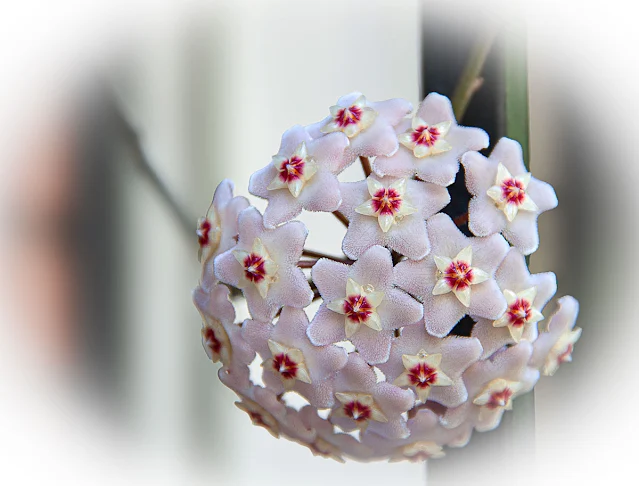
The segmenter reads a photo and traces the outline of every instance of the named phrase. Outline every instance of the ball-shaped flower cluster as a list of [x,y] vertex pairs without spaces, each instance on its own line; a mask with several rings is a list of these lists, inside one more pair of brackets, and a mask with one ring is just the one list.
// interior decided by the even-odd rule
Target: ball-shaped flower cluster
[[[579,305],[573,297],[562,297],[552,317],[544,309],[557,290],[554,273],[529,274],[526,257],[538,248],[537,217],[558,204],[553,187],[531,176],[524,164],[519,143],[501,138],[488,158],[478,153],[490,144],[484,130],[457,125],[449,99],[435,93],[428,95],[413,115],[411,104],[401,98],[373,103],[357,92],[339,99],[325,119],[308,127],[294,126],[283,135],[279,151],[268,165],[251,176],[249,191],[269,202],[263,215],[243,197],[234,197],[232,182],[222,181],[207,214],[197,225],[203,273],[193,297],[203,319],[202,342],[210,360],[222,363],[218,377],[241,397],[237,404],[255,424],[309,447],[314,454],[335,458],[413,460],[442,457],[444,447],[464,447],[473,432],[497,428],[504,412],[512,408],[514,398],[531,390],[541,374],[552,375],[561,363],[568,362],[581,330],[574,327]],[[306,249],[307,227],[295,219],[303,210],[333,213],[347,227],[342,244],[344,257],[332,257]],[[365,178],[358,182],[340,182],[338,175],[359,159]],[[232,296],[242,292],[251,318],[237,324]],[[451,193],[465,205],[468,213],[450,217]],[[262,381],[253,378],[251,366],[261,362]],[[465,184],[464,194],[451,191],[456,178]],[[291,406],[290,393],[302,398],[302,406]],[[314,300],[322,304],[313,316],[308,310]]]

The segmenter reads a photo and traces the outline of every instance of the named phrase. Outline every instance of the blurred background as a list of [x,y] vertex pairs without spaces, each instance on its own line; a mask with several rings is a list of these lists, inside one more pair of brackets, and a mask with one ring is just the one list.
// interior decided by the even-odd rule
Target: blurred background
[[[1,170],[0,312],[0,481],[4,484],[198,484],[233,485],[274,484],[442,484],[594,484],[623,476],[633,469],[636,389],[635,271],[637,157],[633,145],[637,131],[637,35],[631,26],[632,9],[619,2],[524,2],[487,6],[457,1],[445,6],[430,0],[360,0],[299,2],[292,0],[181,2],[26,2],[13,6],[2,21]],[[281,133],[294,124],[319,121],[339,96],[358,89],[374,100],[401,96],[418,105],[439,53],[472,40],[478,26],[498,22],[514,37],[527,38],[530,112],[530,164],[533,175],[554,185],[561,205],[540,218],[541,246],[530,262],[533,272],[553,270],[559,279],[558,296],[572,294],[582,302],[579,326],[585,329],[572,363],[536,387],[532,420],[536,450],[506,431],[490,432],[501,447],[488,450],[477,433],[467,450],[453,451],[427,473],[423,464],[341,464],[312,457],[308,450],[285,440],[276,441],[232,405],[236,396],[220,383],[200,344],[200,318],[189,297],[199,278],[195,224],[222,178],[234,179],[238,193],[247,196],[248,177],[277,153]],[[341,240],[332,233],[332,218],[303,218],[311,227],[310,247],[338,253]],[[490,456],[514,448],[523,449],[505,476]],[[168,204],[141,157],[149,163],[177,206]]]

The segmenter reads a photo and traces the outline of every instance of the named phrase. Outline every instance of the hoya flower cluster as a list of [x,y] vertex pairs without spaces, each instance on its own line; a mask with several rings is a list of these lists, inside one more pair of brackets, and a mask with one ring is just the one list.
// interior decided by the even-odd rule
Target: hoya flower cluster
[[[413,460],[442,457],[446,447],[464,447],[474,430],[487,431],[497,427],[504,412],[512,408],[514,398],[531,390],[541,375],[552,375],[562,363],[568,361],[581,330],[574,327],[579,305],[572,297],[562,297],[553,315],[544,307],[557,291],[554,273],[529,274],[525,258],[538,248],[537,216],[558,205],[553,187],[531,176],[524,166],[520,144],[507,138],[499,140],[488,158],[478,153],[490,144],[484,130],[458,125],[447,97],[431,93],[413,114],[411,104],[401,98],[373,103],[357,92],[339,99],[324,120],[306,127],[294,126],[283,135],[279,152],[250,179],[250,193],[269,201],[263,215],[243,197],[234,197],[232,183],[224,180],[217,189],[211,207],[197,227],[204,273],[193,297],[203,319],[202,341],[210,360],[222,363],[218,377],[239,395],[237,406],[248,414],[253,423],[308,447],[315,454],[333,458]],[[303,211],[332,212],[346,225],[341,257],[331,257],[305,247],[308,231],[302,222],[293,220]],[[463,176],[466,190],[467,213],[452,219],[450,214],[452,183]],[[364,176],[360,182],[340,182],[339,174],[359,160]],[[231,295],[244,296],[251,318],[238,323]],[[304,406],[291,406],[290,393],[303,397]],[[261,381],[250,371],[261,362]]]

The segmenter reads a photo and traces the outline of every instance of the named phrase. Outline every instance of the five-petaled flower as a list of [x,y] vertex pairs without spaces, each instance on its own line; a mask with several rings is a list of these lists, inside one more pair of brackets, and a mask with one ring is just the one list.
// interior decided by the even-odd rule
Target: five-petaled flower
[[239,196],[233,197],[234,184],[229,180],[223,180],[217,187],[211,204],[207,211],[206,216],[198,220],[196,232],[199,246],[199,258],[203,266],[202,284],[207,285],[211,279],[206,276],[207,272],[213,274],[213,267],[210,263],[215,256],[233,247],[237,243],[238,225],[238,214],[251,205],[246,198]]
[[351,221],[342,244],[343,251],[349,258],[357,259],[369,248],[375,245],[381,245],[415,260],[419,260],[430,252],[430,242],[425,221],[446,206],[451,200],[446,188],[420,181],[371,176],[365,181],[341,184],[343,199],[340,211]]
[[362,357],[371,364],[383,363],[388,359],[391,343],[396,329],[418,323],[423,315],[423,309],[420,303],[393,285],[394,273],[391,255],[388,250],[379,246],[374,246],[362,255],[360,259],[351,265],[347,265],[326,259],[319,260],[312,269],[312,277],[324,302],[313,319],[308,329],[308,335],[313,345],[325,345],[350,339]]
[[477,337],[484,348],[483,359],[488,357],[505,345],[516,343],[524,339],[531,342],[536,341],[538,334],[538,328],[537,323],[544,318],[542,311],[547,303],[555,294],[557,287],[555,275],[551,272],[540,273],[531,275],[527,267],[525,257],[515,248],[511,248],[496,272],[495,278],[507,301],[506,311],[497,319],[491,319],[477,318],[472,331],[472,336]]
[[575,326],[580,304],[574,298],[567,296],[559,299],[557,310],[549,319],[547,332],[541,334],[534,344],[534,350],[531,365],[539,369],[546,376],[554,375],[562,363],[572,361],[572,354],[575,344],[580,337],[582,330]]
[[398,150],[399,144],[394,127],[400,123],[404,117],[412,111],[412,105],[407,101],[399,98],[376,102],[369,102],[360,92],[354,92],[340,98],[335,106],[330,108],[330,115],[321,121],[306,128],[313,139],[319,139],[326,133],[328,137],[334,132],[342,132],[348,136],[350,142],[344,153],[346,160],[353,163],[359,156],[371,157],[394,154]]
[[476,152],[468,152],[460,159],[465,169],[467,189],[472,196],[469,206],[469,230],[477,236],[485,236],[501,232],[508,241],[525,255],[536,251],[539,241],[537,226],[537,219],[540,214],[557,206],[557,200],[554,190],[550,185],[531,176],[524,166],[522,149],[520,143],[503,137],[497,144],[488,158]]
[[495,270],[504,258],[508,250],[508,244],[499,234],[483,238],[465,237],[446,214],[437,214],[428,220],[427,225],[432,247],[431,254],[421,261],[401,261],[396,267],[397,285],[409,293],[422,299],[424,304],[424,318],[427,331],[434,336],[445,337],[464,315],[483,317],[489,319],[498,319],[506,309],[506,301],[494,278]]
[[341,133],[335,133],[313,140],[303,126],[296,125],[284,133],[278,153],[273,158],[271,163],[251,176],[249,187],[251,193],[268,201],[268,205],[264,213],[264,223],[266,227],[271,228],[293,219],[304,210],[320,212],[331,212],[337,210],[341,202],[340,188],[337,176],[349,163],[344,152],[349,143],[347,137]]
[[307,230],[303,223],[295,221],[284,224],[274,229],[265,228],[261,214],[252,207],[243,211],[239,217],[239,237],[237,245],[232,249],[218,256],[215,260],[215,276],[223,282],[241,289],[247,301],[252,317],[259,320],[270,321],[282,306],[301,308],[311,304],[313,293],[303,272],[296,266],[302,254],[307,234]]
[[459,126],[455,119],[450,101],[445,97],[436,93],[431,93],[424,99],[412,120],[404,120],[395,127],[399,141],[402,146],[394,155],[377,157],[373,163],[373,169],[379,176],[411,177],[415,175],[421,180],[444,186],[452,184],[459,169],[459,160],[464,152],[485,149],[489,143],[488,135],[482,129]]

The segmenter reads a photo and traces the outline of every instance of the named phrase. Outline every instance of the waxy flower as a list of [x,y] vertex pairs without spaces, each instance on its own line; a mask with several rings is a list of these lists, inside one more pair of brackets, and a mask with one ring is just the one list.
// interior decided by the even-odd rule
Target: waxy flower
[[558,300],[558,309],[550,318],[548,324],[548,332],[542,333],[535,342],[533,356],[531,360],[531,366],[540,369],[545,376],[551,376],[555,374],[561,364],[572,361],[572,353],[575,344],[580,337],[582,330],[575,326],[580,304],[572,297],[566,296]]
[[335,379],[335,389],[336,403],[331,414],[331,420],[334,424],[347,431],[362,430],[369,430],[391,439],[408,437],[409,432],[402,414],[412,408],[414,401],[413,393],[385,382],[377,382],[376,372],[356,353],[351,353],[345,366]]
[[387,361],[395,329],[418,323],[424,314],[421,304],[404,292],[393,287],[393,266],[390,252],[385,248],[374,246],[361,256],[359,260],[349,265],[326,259],[319,260],[312,269],[312,278],[324,301],[312,321],[308,329],[308,335],[312,343],[317,346],[330,344],[350,339],[362,357],[371,364],[381,363]]
[[516,343],[523,339],[532,342],[538,337],[538,322],[544,319],[542,312],[546,304],[554,295],[557,287],[555,274],[549,272],[531,275],[526,265],[525,257],[515,248],[511,248],[496,272],[495,278],[507,301],[507,309],[500,318],[494,320],[478,318],[472,330],[472,336],[477,337],[483,346],[484,352],[481,359],[488,357],[503,346]]
[[504,411],[512,409],[512,401],[515,397],[532,389],[539,377],[539,372],[527,365],[532,353],[532,346],[530,342],[523,341],[518,344],[495,353],[490,359],[482,360],[472,365],[462,376],[467,388],[469,399],[460,406],[448,409],[442,417],[442,422],[444,426],[452,428],[458,427],[467,421],[473,423],[477,431],[484,431],[491,430],[498,426]]
[[[205,216],[199,219],[196,232],[200,249],[199,258],[203,265],[203,273],[209,272],[213,273],[212,265],[208,265],[215,256],[226,251],[235,245],[238,232],[237,223],[239,213],[250,206],[247,199],[241,196],[233,197],[234,185],[231,180],[225,179],[217,187],[211,204]],[[204,277],[201,280],[203,285],[208,283],[212,280]]]
[[312,443],[307,444],[313,455],[333,459],[339,462],[344,462],[344,455],[360,459],[370,459],[372,453],[371,449],[357,440],[349,434],[341,433],[335,433],[333,424],[330,421],[320,418],[315,408],[308,406],[301,409],[299,413],[303,423],[316,432],[316,438]]
[[342,247],[344,252],[349,258],[357,259],[369,248],[375,245],[381,245],[417,261],[429,253],[430,247],[425,220],[445,207],[451,201],[447,189],[428,183],[404,179],[385,178],[379,179],[375,176],[369,176],[366,181],[341,184],[343,200],[340,210],[350,222]]
[[453,336],[441,339],[429,335],[423,325],[404,327],[400,337],[393,341],[388,361],[377,366],[385,375],[387,381],[401,387],[413,389],[420,401],[424,403],[428,399],[449,407],[458,406],[467,399],[467,393],[461,375],[469,366],[478,360],[483,350],[478,339]]
[[239,394],[242,401],[236,402],[236,406],[248,414],[253,424],[264,428],[274,437],[278,438],[280,433],[280,421],[286,417],[287,413],[287,409],[283,403],[278,400],[276,396],[272,391],[259,387],[253,387],[244,394]]
[[207,355],[214,363],[220,361],[226,368],[231,367],[237,372],[244,372],[248,379],[248,364],[254,360],[255,354],[249,345],[242,339],[240,327],[234,323],[236,314],[233,306],[229,299],[230,290],[226,286],[220,284],[213,286],[209,292],[200,286],[193,293],[193,300],[202,318],[203,324],[201,332],[203,346]]
[[251,207],[243,211],[239,217],[239,238],[236,247],[220,255],[215,259],[216,275],[221,281],[242,289],[252,316],[256,320],[269,321],[274,317],[278,310],[284,306],[303,308],[311,303],[313,294],[302,270],[296,266],[301,256],[307,233],[305,226],[300,222],[290,222],[271,230],[264,227],[262,216],[256,209]]
[[432,410],[420,406],[416,408],[406,423],[410,433],[409,437],[402,439],[390,440],[368,431],[362,435],[362,443],[372,448],[374,455],[384,456],[389,454],[390,448],[390,462],[395,462],[403,460],[408,460],[412,462],[421,462],[430,459],[437,459],[445,456],[443,446],[461,447],[467,444],[471,436],[473,427],[465,424],[455,429],[446,429],[440,423],[439,418]]
[[392,157],[381,156],[376,158],[373,164],[374,171],[381,176],[410,177],[415,175],[421,180],[444,186],[452,184],[459,169],[459,159],[465,152],[480,150],[488,147],[489,142],[488,135],[482,129],[459,126],[455,119],[450,101],[445,97],[436,93],[431,93],[424,100],[411,120],[404,120],[395,127],[401,147]]
[[399,146],[397,137],[394,128],[404,117],[412,111],[412,105],[407,101],[399,98],[376,102],[369,102],[361,93],[355,92],[340,98],[335,106],[330,108],[330,115],[320,122],[308,127],[309,134],[314,138],[319,138],[323,134],[329,134],[335,132],[341,132],[348,136],[350,143],[349,147],[345,150],[346,159],[352,162],[359,156],[368,156],[391,155],[397,151]]
[[528,173],[524,165],[521,145],[513,140],[501,138],[488,158],[476,152],[466,153],[462,158],[466,176],[466,186],[472,197],[469,207],[469,230],[479,237],[501,232],[508,241],[525,255],[530,254],[538,249],[539,239],[537,228],[537,219],[540,214],[557,206],[557,199],[553,188],[547,183],[537,180]]
[[337,210],[341,202],[339,183],[336,176],[348,165],[344,152],[349,143],[347,137],[341,133],[332,134],[313,140],[302,126],[296,125],[284,133],[278,153],[273,158],[271,164],[251,175],[249,191],[256,196],[267,199],[269,203],[264,213],[264,223],[266,227],[272,228],[299,215],[303,210],[331,212]]
[[304,397],[314,406],[320,408],[328,408],[333,406],[334,400],[332,381],[335,373],[345,366],[347,359],[346,351],[342,348],[333,345],[325,346],[313,346],[306,334],[309,323],[308,318],[303,310],[285,306],[276,325],[248,320],[243,325],[242,336],[257,352],[262,357],[264,370],[263,379],[267,387],[279,395],[287,390],[294,390]]
[[427,225],[432,247],[429,255],[421,261],[401,261],[396,267],[396,284],[405,291],[423,300],[426,330],[433,336],[445,337],[464,315],[498,320],[506,309],[506,300],[494,279],[494,274],[497,267],[503,260],[508,250],[508,243],[499,235],[482,238],[465,237],[446,214],[437,214],[428,220]]

